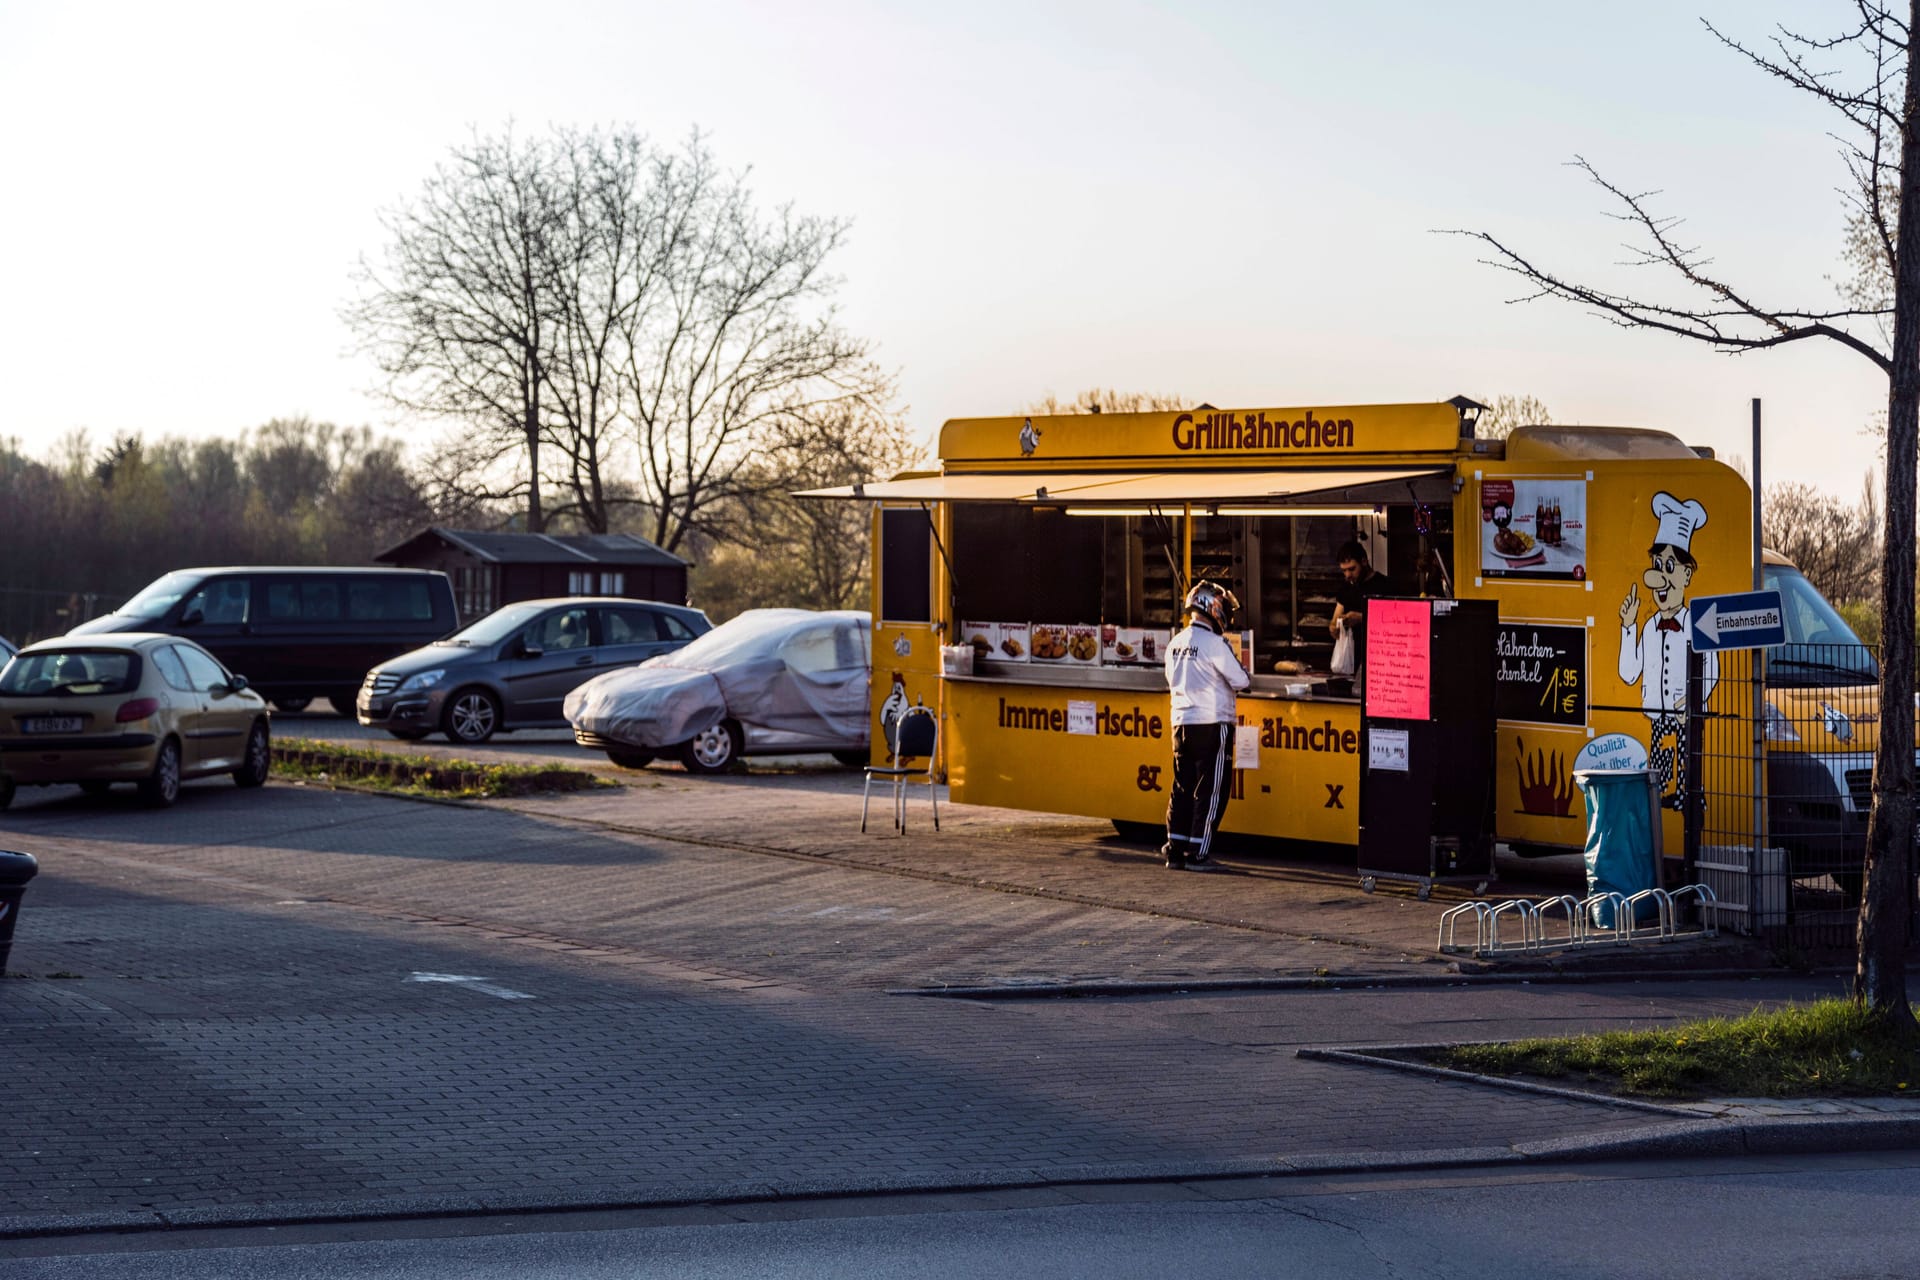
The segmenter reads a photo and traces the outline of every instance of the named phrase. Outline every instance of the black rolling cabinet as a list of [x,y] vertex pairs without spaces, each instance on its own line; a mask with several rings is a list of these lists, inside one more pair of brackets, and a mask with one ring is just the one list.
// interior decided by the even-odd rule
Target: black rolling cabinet
[[1415,882],[1424,900],[1438,882],[1475,883],[1480,893],[1493,878],[1495,755],[1495,651],[1499,609],[1494,601],[1379,599],[1369,602],[1367,658],[1363,697],[1363,745],[1358,866],[1362,887],[1371,893],[1378,878]]

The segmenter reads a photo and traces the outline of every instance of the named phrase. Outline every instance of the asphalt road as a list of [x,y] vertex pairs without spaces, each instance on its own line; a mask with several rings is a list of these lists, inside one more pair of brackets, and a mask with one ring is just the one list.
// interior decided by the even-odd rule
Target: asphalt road
[[[1028,815],[963,814],[938,838],[859,837],[850,820],[858,782],[830,774],[693,781],[664,774],[606,798],[610,811],[688,835],[638,834],[525,810],[428,804],[277,783],[249,793],[218,782],[190,785],[177,808],[155,814],[126,797],[39,792],[0,819],[4,839],[41,857],[0,998],[0,1068],[10,1083],[0,1166],[12,1215],[116,1214],[132,1222],[319,1206],[393,1213],[451,1201],[478,1209],[647,1203],[683,1195],[1163,1176],[1168,1169],[1257,1168],[1321,1155],[1491,1150],[1632,1132],[1671,1120],[1605,1104],[1521,1094],[1295,1057],[1301,1045],[1487,1038],[1745,1011],[1759,1001],[1823,989],[1808,980],[1405,989],[1340,988],[1093,1000],[951,1000],[889,993],[1071,976],[1180,981],[1352,962],[1396,970],[1396,952],[1159,912],[917,875],[912,860],[1005,843],[1012,863],[1049,867],[1057,848],[1071,874],[1217,900],[1246,898],[1229,877],[1173,877],[1066,824]],[[1311,881],[1297,888],[1301,910],[1371,918],[1435,908]],[[898,871],[727,843],[747,829],[784,834],[794,848],[875,850],[905,860]]]
[[261,1280],[508,1278],[519,1280],[595,1280],[658,1275],[712,1280],[1018,1276],[1080,1280],[1178,1275],[1358,1278],[1387,1276],[1471,1280],[1733,1276],[1905,1277],[1920,1273],[1920,1240],[1908,1209],[1920,1199],[1920,1156],[1901,1153],[1712,1161],[1590,1164],[1522,1174],[1489,1170],[1062,1187],[962,1195],[874,1197],[542,1217],[527,1216],[0,1243],[0,1271],[57,1280],[209,1280],[241,1274]]

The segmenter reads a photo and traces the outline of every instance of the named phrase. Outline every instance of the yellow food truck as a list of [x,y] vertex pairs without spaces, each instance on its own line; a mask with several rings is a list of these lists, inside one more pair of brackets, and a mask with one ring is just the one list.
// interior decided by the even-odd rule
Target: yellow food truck
[[1241,696],[1229,831],[1356,845],[1364,745],[1361,698],[1331,667],[1338,547],[1357,540],[1397,596],[1497,601],[1495,790],[1493,829],[1510,846],[1580,848],[1586,833],[1576,767],[1650,767],[1665,791],[1667,849],[1681,847],[1677,789],[1685,759],[1686,602],[1697,596],[1745,591],[1753,584],[1750,489],[1734,469],[1662,430],[1524,426],[1503,441],[1475,437],[1473,401],[957,419],[939,433],[939,470],[809,495],[874,502],[874,752],[885,755],[885,725],[911,702],[938,709],[941,762],[955,802],[1093,816],[1144,835],[1163,822],[1171,771],[1171,730],[1162,661],[1186,582],[1211,578],[1238,595],[1251,688]]

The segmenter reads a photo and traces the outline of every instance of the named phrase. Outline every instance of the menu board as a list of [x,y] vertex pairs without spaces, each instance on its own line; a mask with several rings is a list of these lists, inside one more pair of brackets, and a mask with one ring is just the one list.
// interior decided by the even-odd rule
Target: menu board
[[1400,600],[1380,598],[1367,601],[1364,683],[1365,714],[1370,717],[1423,720],[1430,718],[1430,681],[1431,602],[1426,600]]
[[1585,725],[1587,717],[1587,632],[1584,627],[1504,622],[1497,627],[1495,705],[1498,719],[1575,726]]

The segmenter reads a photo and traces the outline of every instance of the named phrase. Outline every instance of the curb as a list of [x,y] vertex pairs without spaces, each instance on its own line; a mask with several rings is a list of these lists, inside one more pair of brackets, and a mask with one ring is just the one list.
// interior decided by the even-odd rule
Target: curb
[[1590,1137],[1572,1137],[1508,1145],[1410,1151],[1326,1153],[1183,1162],[1072,1166],[1049,1169],[1009,1169],[972,1175],[904,1176],[856,1181],[812,1180],[688,1184],[602,1196],[399,1197],[365,1201],[299,1201],[152,1212],[0,1215],[0,1239],[17,1240],[101,1234],[126,1235],[167,1232],[480,1217],[503,1214],[553,1214],[844,1200],[849,1198],[1026,1190],[1053,1187],[1176,1183],[1478,1168],[1526,1167],[1598,1160],[1744,1156],[1920,1149],[1920,1117],[1816,1117],[1805,1120],[1732,1121],[1689,1116],[1688,1120]]
[[[1355,1049],[1305,1047],[1295,1050],[1295,1057],[1389,1070],[1594,1105],[1639,1111],[1676,1119],[1679,1124],[1588,1138],[1552,1139],[1513,1147],[1524,1154],[1555,1154],[1564,1151],[1584,1157],[1607,1158],[1618,1143],[1629,1156],[1705,1154],[1759,1155],[1858,1150],[1920,1149],[1920,1110],[1901,1114],[1867,1113],[1840,1115],[1809,1113],[1805,1116],[1746,1119],[1705,1115],[1695,1106],[1666,1104],[1380,1056],[1385,1052],[1437,1050],[1474,1042],[1451,1042],[1442,1044],[1387,1044]],[[1670,1150],[1660,1145],[1677,1142]]]
[[885,989],[886,995],[977,1000],[1031,1000],[1151,996],[1243,991],[1314,992],[1365,989],[1431,989],[1454,987],[1548,984],[1589,985],[1641,982],[1744,981],[1783,976],[1782,971],[1763,969],[1655,969],[1630,972],[1527,970],[1493,973],[1398,974],[1359,974],[1306,977],[1236,978],[1149,981],[1025,982],[991,985]]
[[1466,1071],[1385,1056],[1390,1051],[1419,1051],[1455,1047],[1460,1045],[1370,1045],[1366,1050],[1310,1047],[1297,1049],[1294,1055],[1299,1058],[1387,1069],[1439,1079],[1446,1079],[1567,1100],[1646,1112],[1686,1120],[1699,1120],[1699,1112],[1680,1107],[1582,1090]]

